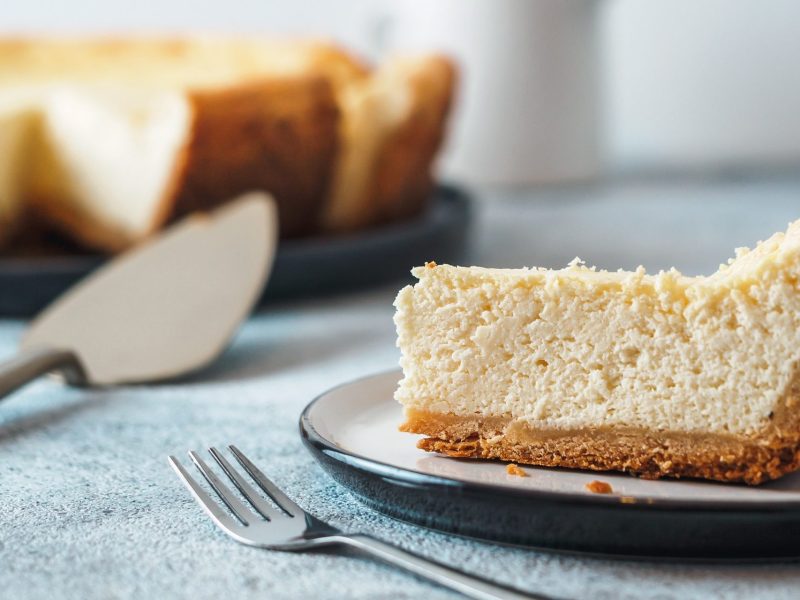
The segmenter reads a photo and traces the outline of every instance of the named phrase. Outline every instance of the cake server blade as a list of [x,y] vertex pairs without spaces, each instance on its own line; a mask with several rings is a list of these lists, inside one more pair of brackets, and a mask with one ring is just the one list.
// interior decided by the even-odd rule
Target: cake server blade
[[0,365],[0,398],[46,372],[61,372],[71,384],[101,386],[162,380],[176,377],[206,366],[226,348],[233,334],[252,309],[264,287],[274,257],[277,240],[277,221],[274,201],[264,193],[256,192],[245,195],[208,214],[190,216],[159,236],[114,259],[72,288],[41,313],[26,330],[18,356]]

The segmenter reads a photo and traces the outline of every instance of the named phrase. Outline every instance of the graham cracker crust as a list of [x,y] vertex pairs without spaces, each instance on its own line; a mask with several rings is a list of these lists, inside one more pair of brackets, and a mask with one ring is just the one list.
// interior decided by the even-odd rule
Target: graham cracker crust
[[757,485],[779,477],[800,468],[800,429],[796,410],[787,410],[795,403],[796,395],[789,394],[763,431],[751,436],[648,431],[641,429],[611,427],[573,430],[537,429],[522,421],[499,417],[462,416],[407,409],[405,423],[400,427],[401,431],[427,435],[416,444],[421,449],[461,458],[499,459],[516,463],[597,471],[621,471],[647,479],[672,478],[698,478],[726,482],[740,482]]

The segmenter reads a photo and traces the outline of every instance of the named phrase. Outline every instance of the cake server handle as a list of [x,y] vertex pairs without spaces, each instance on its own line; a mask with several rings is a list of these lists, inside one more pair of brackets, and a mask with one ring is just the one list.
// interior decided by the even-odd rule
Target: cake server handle
[[79,385],[86,383],[83,368],[77,355],[73,352],[68,350],[49,348],[36,348],[20,352],[14,357],[0,364],[0,400],[19,388],[41,376],[54,371],[61,371],[70,384]]
[[374,557],[458,592],[468,597],[480,600],[496,600],[500,599],[521,600],[557,600],[553,597],[537,594],[525,593],[519,590],[498,584],[483,578],[473,576],[410,552],[370,536],[362,534],[338,534],[323,539],[340,543],[365,551]]

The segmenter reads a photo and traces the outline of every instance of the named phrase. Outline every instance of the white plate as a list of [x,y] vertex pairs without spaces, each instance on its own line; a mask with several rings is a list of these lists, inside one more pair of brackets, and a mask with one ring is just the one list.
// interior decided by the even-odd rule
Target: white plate
[[[640,480],[629,475],[522,466],[528,477],[508,476],[502,462],[447,458],[416,449],[417,436],[397,431],[403,419],[401,407],[392,399],[401,373],[393,370],[331,389],[309,405],[301,418],[301,429],[306,443],[330,474],[375,508],[404,519],[463,534],[523,544],[593,552],[717,558],[754,558],[798,555],[791,542],[800,534],[800,472],[758,487],[687,480]],[[584,486],[595,479],[612,485],[612,495],[591,494]],[[502,518],[487,522],[487,510],[490,506],[506,512]],[[552,522],[570,518],[568,528]],[[531,516],[533,507],[541,512]],[[545,523],[544,514],[553,519]]]

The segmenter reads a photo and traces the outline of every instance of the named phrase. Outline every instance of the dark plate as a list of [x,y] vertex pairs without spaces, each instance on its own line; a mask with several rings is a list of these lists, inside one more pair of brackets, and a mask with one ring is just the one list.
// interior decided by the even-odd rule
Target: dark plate
[[[421,217],[411,221],[395,224],[348,236],[283,241],[279,246],[271,276],[260,303],[341,292],[363,287],[382,284],[409,277],[409,269],[426,261],[457,262],[462,258],[467,242],[468,226],[470,219],[470,203],[467,194],[458,187],[439,186],[429,208]],[[0,316],[32,317],[63,292],[103,263],[104,258],[92,256],[57,256],[37,258],[0,258]]]
[[[300,417],[300,431],[305,444],[326,471],[368,506],[395,518],[463,536],[560,551],[642,558],[757,561],[800,558],[797,541],[800,530],[800,473],[757,488],[697,481],[647,481],[620,474],[526,467],[527,478],[507,475],[504,464],[493,461],[459,460],[426,453],[415,448],[415,436],[396,431],[403,413],[392,397],[401,373],[395,371],[366,378],[332,389],[311,402]],[[611,484],[615,493],[604,495],[590,493],[584,486],[595,478]]]

